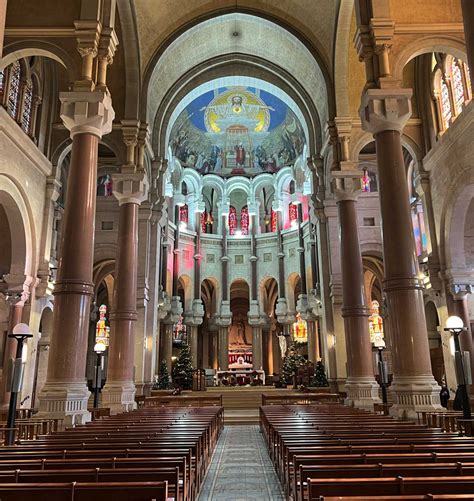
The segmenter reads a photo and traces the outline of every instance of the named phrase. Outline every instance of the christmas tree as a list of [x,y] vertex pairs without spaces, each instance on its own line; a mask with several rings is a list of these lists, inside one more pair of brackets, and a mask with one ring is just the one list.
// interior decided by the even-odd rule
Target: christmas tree
[[287,354],[283,360],[281,379],[283,383],[288,385],[295,384],[295,379],[298,369],[306,364],[306,361],[303,356],[298,353],[297,348],[295,343],[293,343],[288,347]]
[[172,372],[174,384],[183,389],[192,389],[193,379],[193,370],[191,357],[189,345],[183,344]]
[[170,378],[168,369],[167,364],[165,360],[162,360],[160,364],[160,369],[156,384],[153,389],[168,389],[170,386]]
[[328,387],[329,385],[326,375],[325,368],[321,360],[316,363],[315,369],[315,373],[312,379],[312,386],[321,387]]

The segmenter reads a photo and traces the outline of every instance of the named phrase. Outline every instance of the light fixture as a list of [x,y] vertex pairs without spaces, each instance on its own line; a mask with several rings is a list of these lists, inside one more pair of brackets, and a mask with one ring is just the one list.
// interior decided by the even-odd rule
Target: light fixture
[[97,354],[101,354],[105,352],[106,348],[105,344],[100,342],[99,342],[95,344],[94,348],[94,352]]
[[235,236],[238,237],[242,237],[242,231],[240,230],[236,230],[235,232]]
[[297,228],[298,224],[297,220],[293,220],[291,223],[291,227],[293,228]]
[[185,230],[187,227],[187,226],[186,222],[182,221],[181,221],[179,226],[181,230]]
[[447,320],[446,325],[446,329],[451,330],[461,330],[465,327],[464,326],[463,320],[459,317],[455,315],[451,315]]

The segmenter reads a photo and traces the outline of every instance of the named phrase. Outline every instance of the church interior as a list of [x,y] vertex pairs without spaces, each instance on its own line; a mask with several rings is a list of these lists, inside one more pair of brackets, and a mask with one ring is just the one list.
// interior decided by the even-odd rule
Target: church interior
[[470,70],[474,65],[474,0],[41,0],[0,0],[0,500],[52,500],[213,501],[474,499],[474,389],[472,371],[474,360],[474,88]]

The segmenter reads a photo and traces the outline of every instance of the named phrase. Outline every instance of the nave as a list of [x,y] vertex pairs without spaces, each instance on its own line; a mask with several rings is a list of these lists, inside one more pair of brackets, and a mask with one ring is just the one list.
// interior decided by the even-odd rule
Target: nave
[[84,425],[16,441],[15,446],[3,446],[0,451],[0,499],[7,501],[72,501],[82,500],[127,501],[334,501],[451,499],[449,500],[474,499],[474,439],[461,431],[431,426],[433,416],[425,412],[420,413],[417,420],[401,420],[387,415],[327,402],[329,403],[266,405],[260,407],[260,427],[251,425],[224,425],[224,408],[216,405],[204,407],[147,407],[114,416],[106,416]]

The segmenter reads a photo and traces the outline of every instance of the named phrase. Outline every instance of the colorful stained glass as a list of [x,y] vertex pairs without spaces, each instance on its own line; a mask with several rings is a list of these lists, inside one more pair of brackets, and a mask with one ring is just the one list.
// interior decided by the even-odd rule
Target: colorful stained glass
[[23,130],[28,134],[30,133],[31,123],[32,106],[33,92],[33,87],[31,83],[27,83],[25,86],[23,100],[23,107],[21,121],[21,125]]
[[290,224],[293,225],[297,223],[298,221],[298,214],[297,205],[293,203],[290,203],[289,208],[289,216]]
[[3,95],[4,90],[5,86],[5,72],[4,70],[0,70],[0,100]]
[[301,318],[299,312],[296,317],[296,322],[294,322],[292,327],[293,333],[293,338],[295,342],[304,343],[308,342],[307,327],[307,322]]
[[371,192],[371,188],[370,185],[371,179],[366,169],[364,169],[362,178],[361,179],[362,192],[370,193]]
[[179,213],[179,219],[180,223],[188,224],[188,207],[185,203],[184,205],[180,206]]
[[452,113],[451,104],[448,86],[444,80],[442,80],[441,85],[441,98],[442,116],[445,129],[446,129],[450,126],[450,122],[452,117]]
[[462,112],[463,107],[466,97],[463,80],[461,68],[459,64],[463,64],[456,61],[454,61],[452,65],[452,71],[454,94],[454,100],[456,111],[456,115]]
[[106,324],[106,320],[107,306],[103,304],[99,307],[99,320],[96,324],[96,335],[95,342],[96,344],[101,343],[105,345],[106,347],[109,346],[110,328]]
[[271,214],[271,232],[276,232],[277,230],[278,216],[277,212],[272,209]]
[[200,220],[201,232],[203,233],[207,233],[207,224],[208,214],[206,210],[203,211],[205,212],[201,212],[200,216]]
[[237,226],[237,216],[235,207],[231,206],[228,218],[229,235],[235,235]]
[[241,231],[242,235],[248,235],[249,233],[249,217],[248,208],[249,207],[245,206],[242,208],[241,215]]
[[17,116],[19,102],[20,88],[21,68],[20,63],[17,61],[11,65],[10,70],[10,81],[8,97],[7,104],[7,111],[15,120]]
[[412,220],[412,224],[413,228],[415,241],[416,251],[417,256],[420,256],[427,251],[427,238],[425,225],[423,208],[422,204],[420,200],[416,200],[411,207]]
[[378,301],[374,300],[371,304],[371,314],[369,317],[369,326],[370,342],[376,347],[385,347],[384,335],[383,320],[379,313],[379,305]]

